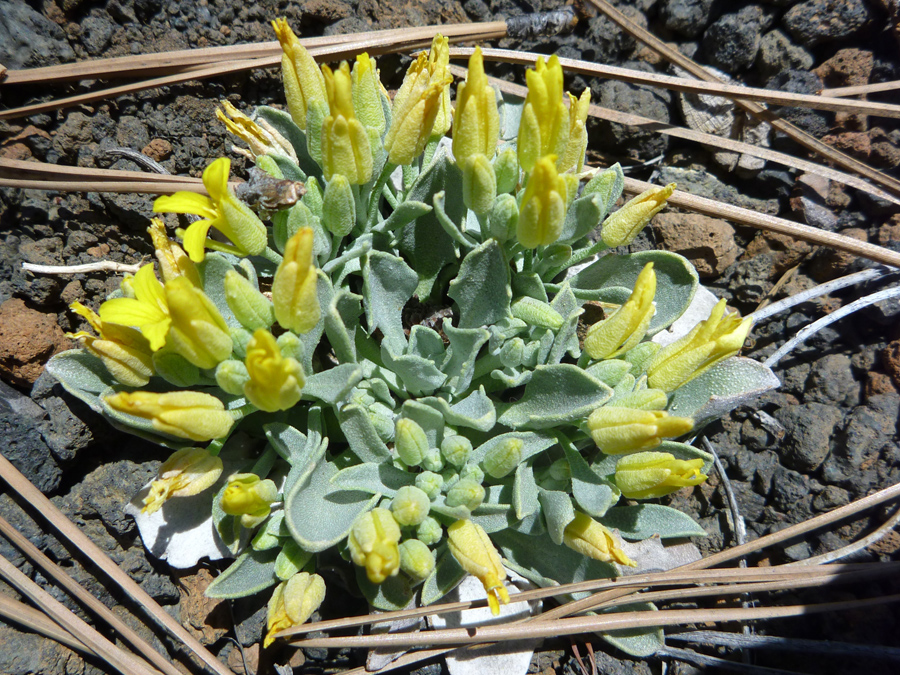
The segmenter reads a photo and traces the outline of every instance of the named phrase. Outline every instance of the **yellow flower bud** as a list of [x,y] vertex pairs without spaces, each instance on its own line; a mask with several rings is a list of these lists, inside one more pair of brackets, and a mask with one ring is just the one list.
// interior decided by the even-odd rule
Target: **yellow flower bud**
[[582,513],[576,511],[574,519],[566,527],[563,534],[564,545],[588,557],[604,562],[614,562],[624,565],[633,567],[637,564],[628,557],[621,548],[614,534],[606,527]]
[[726,303],[722,298],[712,310],[708,319],[700,323],[687,335],[660,350],[648,364],[648,382],[651,387],[670,392],[693,379],[721,361],[738,353],[749,333],[752,323],[750,317],[742,319],[736,311],[725,315]]
[[196,495],[212,486],[218,479],[224,469],[220,457],[211,455],[206,449],[193,447],[176,451],[163,463],[158,472],[158,479],[152,482],[149,493],[143,500],[143,513],[151,514],[159,510],[168,499],[176,497],[187,497]]
[[452,148],[455,159],[462,166],[473,155],[483,155],[489,160],[494,157],[499,137],[499,116],[495,92],[488,82],[483,65],[483,59],[480,47],[476,47],[469,60],[467,80],[459,85],[453,121],[453,137]]
[[326,99],[325,82],[322,74],[314,59],[302,45],[289,26],[286,19],[282,18],[271,22],[283,51],[282,62],[282,76],[288,108],[294,123],[304,131],[307,126],[307,112],[311,101],[319,101],[324,103]]
[[486,494],[485,488],[474,478],[470,477],[461,477],[447,492],[445,503],[451,507],[464,507],[470,512],[478,508],[484,501]]
[[588,418],[587,425],[594,441],[603,452],[609,454],[624,454],[652,448],[658,446],[664,438],[672,438],[680,436],[693,429],[693,421],[689,418],[670,416],[665,411],[641,410],[612,406],[597,408]]
[[532,170],[540,158],[554,154],[554,161],[565,152],[569,133],[568,113],[562,100],[563,88],[563,72],[557,56],[553,55],[546,63],[542,57],[538,57],[535,69],[526,71],[526,80],[528,88],[519,129],[517,144],[519,164],[527,172]]
[[106,368],[117,381],[127,386],[140,387],[147,384],[154,371],[150,346],[146,338],[137,330],[130,327],[102,322],[99,315],[80,303],[76,302],[69,306],[75,313],[84,317],[100,337],[97,337],[85,331],[74,333],[65,333],[68,338],[80,340],[88,352],[100,358]]
[[517,239],[524,248],[534,248],[551,244],[559,238],[565,219],[567,190],[565,181],[559,176],[555,166],[556,156],[550,155],[542,158],[534,165],[526,186],[519,213],[517,228]]
[[484,459],[482,465],[484,468],[485,473],[496,479],[502,478],[515,470],[521,460],[524,443],[520,438],[509,438],[494,446]]
[[202,369],[214,368],[218,363],[230,357],[233,348],[233,344],[228,327],[215,305],[202,290],[193,285],[186,277],[177,277],[166,283],[165,288],[167,302],[171,318],[171,324],[167,339],[172,348],[191,363]]
[[399,544],[400,560],[400,568],[417,583],[425,580],[434,569],[435,565],[434,555],[427,545],[417,539],[409,539]]
[[255,284],[232,268],[225,273],[224,283],[225,297],[229,307],[243,327],[252,330],[270,327],[274,321],[274,310],[271,303],[258,289]]
[[224,125],[227,131],[244,141],[249,147],[249,151],[233,146],[233,150],[253,160],[266,155],[277,155],[291,159],[295,164],[298,158],[292,145],[272,126],[264,122],[255,121],[240,111],[226,100],[221,100],[222,109],[216,109],[216,116]]
[[653,216],[665,207],[667,200],[675,190],[677,184],[671,183],[664,188],[654,187],[636,196],[608,217],[602,225],[601,236],[604,243],[610,248],[630,244],[639,233],[650,221]]
[[226,436],[235,422],[232,415],[224,409],[223,403],[217,398],[205,393],[190,391],[182,391],[159,393],[138,391],[134,392],[121,392],[108,396],[104,400],[113,410],[146,419],[151,420],[154,428],[159,431],[177,437],[198,441],[207,441]]
[[302,388],[305,382],[302,366],[293,358],[283,356],[275,339],[270,332],[264,329],[257,329],[248,344],[245,362],[249,379],[244,385],[244,394],[251,403],[262,410],[269,412],[274,412],[291,408],[300,400]]
[[357,56],[351,73],[352,83],[353,105],[356,116],[366,128],[374,131],[379,137],[385,132],[386,122],[382,101],[382,97],[388,97],[379,78],[376,61],[365,52]]
[[165,283],[178,276],[185,276],[195,287],[202,288],[202,282],[198,271],[195,265],[180,246],[167,237],[163,221],[154,217],[148,230],[155,249],[155,255],[160,267],[160,273]]
[[216,247],[240,256],[257,255],[265,250],[267,243],[266,227],[249,207],[235,196],[228,186],[231,161],[227,158],[218,158],[204,170],[202,178],[209,197],[193,192],[182,191],[159,197],[154,202],[154,213],[177,213],[199,215],[201,219],[191,224],[184,233],[184,248],[193,262],[200,262],[204,259],[209,229],[214,226],[231,241],[232,246],[214,243]]
[[305,572],[298,572],[285,582],[280,583],[276,588],[267,606],[267,633],[262,646],[269,647],[274,641],[274,635],[279,632],[306,622],[309,618],[319,607],[324,599],[326,590],[324,580],[318,575]]
[[564,150],[557,161],[557,168],[561,172],[574,168],[575,172],[580,172],[583,167],[588,139],[586,127],[586,121],[590,104],[590,89],[586,88],[577,100],[572,94],[567,94],[569,98],[569,117],[568,140]]
[[356,117],[353,105],[351,73],[347,62],[342,62],[338,70],[333,72],[328,66],[321,67],[324,75],[329,107],[329,115],[325,118],[322,129],[322,164],[325,178],[329,181],[334,174],[340,174],[346,177],[350,184],[363,184],[370,180],[373,169],[373,158],[368,134],[364,126]]
[[616,465],[615,481],[624,496],[631,499],[649,499],[664,496],[684,487],[699,485],[708,478],[701,472],[704,463],[702,459],[679,460],[669,453],[655,452],[640,452],[622,457]]
[[[152,351],[157,351],[164,346],[171,322],[164,288],[155,275],[151,263],[140,268],[128,284],[132,293],[132,297],[115,298],[102,303],[99,309],[99,316],[104,324],[112,324],[137,327],[148,341]],[[123,292],[127,285],[123,280]]]
[[311,228],[301,228],[287,242],[284,258],[277,269],[272,283],[272,297],[276,319],[283,328],[302,334],[312,330],[320,319],[320,309],[317,292],[317,272],[312,263],[313,239],[313,232]]
[[366,568],[367,576],[372,583],[379,584],[390,576],[398,574],[400,561],[398,543],[401,535],[399,526],[389,510],[382,508],[376,508],[357,517],[348,536],[348,545],[353,563]]
[[656,290],[656,277],[652,263],[647,263],[642,270],[637,279],[633,290],[627,301],[623,304],[608,318],[591,325],[585,336],[584,349],[593,360],[614,358],[632,349],[643,339],[650,322],[655,313],[654,299]]
[[391,125],[384,140],[384,148],[388,153],[390,162],[394,164],[410,164],[424,149],[426,143],[430,137],[443,135],[450,127],[449,85],[453,80],[448,70],[449,60],[449,44],[446,38],[436,35],[429,54],[420,53],[408,70],[402,84],[393,101]]
[[493,615],[499,615],[499,603],[508,604],[509,594],[503,583],[506,577],[506,572],[499,554],[482,527],[468,519],[457,521],[447,528],[449,551],[465,571],[479,579],[483,585],[487,594],[490,608]]
[[222,494],[220,505],[225,514],[241,517],[241,525],[249,529],[256,526],[268,517],[271,511],[271,505],[278,497],[278,490],[274,482],[268,479],[263,480],[257,475],[253,473],[238,473],[230,476],[228,484]]

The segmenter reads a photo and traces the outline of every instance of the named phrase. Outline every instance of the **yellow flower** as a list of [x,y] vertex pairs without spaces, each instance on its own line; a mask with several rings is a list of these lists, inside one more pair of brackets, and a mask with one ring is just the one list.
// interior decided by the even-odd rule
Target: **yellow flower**
[[567,190],[565,181],[559,176],[555,165],[556,157],[552,155],[541,158],[533,166],[533,170],[528,179],[522,199],[517,227],[517,239],[524,248],[534,248],[551,244],[559,238],[564,223],[567,204]]
[[152,351],[157,351],[164,345],[171,321],[165,290],[155,275],[152,263],[140,268],[129,283],[134,297],[113,298],[102,303],[99,309],[99,315],[102,322],[139,328],[144,337],[148,340]]
[[577,100],[572,94],[567,94],[569,98],[569,118],[568,139],[564,150],[557,161],[557,168],[561,173],[573,167],[579,173],[583,167],[588,139],[586,127],[586,119],[589,111],[590,101],[590,89],[586,88]]
[[601,236],[604,243],[610,248],[630,244],[639,233],[649,222],[653,216],[665,207],[667,200],[675,190],[677,184],[671,183],[664,188],[654,187],[636,196],[608,217],[602,225]]
[[535,69],[526,71],[526,79],[528,88],[519,129],[517,144],[519,164],[527,172],[531,171],[539,159],[548,155],[562,156],[567,146],[569,129],[567,112],[562,99],[563,87],[563,72],[557,56],[553,55],[546,63],[542,57],[538,57]]
[[642,270],[637,279],[632,293],[626,302],[619,307],[611,316],[590,326],[584,340],[584,349],[592,359],[608,359],[621,355],[636,346],[643,338],[650,322],[655,313],[654,299],[656,288],[656,277],[652,263],[648,263]]
[[342,174],[352,184],[361,185],[370,180],[373,168],[373,160],[369,137],[364,126],[356,117],[353,105],[351,73],[347,62],[342,62],[338,70],[333,72],[328,66],[322,66],[329,106],[329,114],[324,121],[322,131],[322,159],[324,175],[327,181],[335,174]]
[[499,615],[499,605],[509,603],[509,595],[504,583],[506,572],[499,554],[482,527],[468,519],[463,519],[455,522],[447,528],[449,550],[463,569],[477,578],[482,582],[488,597],[488,602],[493,615]]
[[607,454],[624,454],[652,448],[658,446],[664,438],[672,438],[680,436],[693,429],[693,421],[689,418],[670,416],[666,411],[642,410],[612,406],[606,406],[597,409],[588,417],[587,424],[593,439],[600,450]]
[[140,387],[148,383],[154,372],[152,360],[152,351],[148,342],[138,330],[125,326],[103,322],[99,315],[80,303],[76,302],[69,306],[74,312],[85,318],[99,337],[84,331],[65,334],[71,339],[78,339],[90,353],[100,358],[106,368],[117,381],[127,386]]
[[171,319],[167,342],[178,353],[198,368],[210,369],[231,356],[233,344],[228,327],[215,305],[202,290],[193,285],[184,277],[176,277],[165,284],[166,297]]
[[372,583],[379,584],[390,576],[396,576],[399,570],[400,558],[398,543],[401,535],[399,527],[389,510],[382,508],[376,508],[357,517],[348,536],[348,545],[353,562],[366,569],[367,577]]
[[674,492],[681,488],[698,485],[704,482],[708,477],[701,472],[704,463],[702,459],[679,460],[669,453],[655,452],[641,452],[621,457],[616,466],[615,481],[624,496],[631,499],[644,499],[657,498]]
[[105,397],[105,402],[116,411],[150,420],[156,430],[177,437],[201,442],[223,437],[228,434],[234,422],[232,415],[225,410],[222,402],[217,398],[208,394],[194,391],[182,391],[159,393],[138,391],[134,392],[121,392]]
[[253,160],[260,156],[267,155],[279,155],[288,158],[297,163],[297,155],[292,145],[272,126],[264,122],[255,121],[236,108],[228,100],[221,100],[222,109],[216,109],[216,116],[224,125],[227,131],[244,141],[249,147],[249,151],[233,146],[234,150]]
[[279,632],[306,622],[322,603],[326,591],[324,581],[319,575],[305,572],[298,572],[285,582],[280,583],[276,588],[267,606],[267,625],[268,629],[263,646],[268,648],[274,641],[274,635]]
[[203,288],[199,272],[194,264],[179,245],[168,238],[163,222],[159,219],[153,218],[148,231],[155,249],[155,255],[160,267],[160,271],[163,281],[166,282],[178,276],[185,276],[195,287]]
[[287,242],[283,259],[276,271],[272,286],[272,297],[276,319],[283,328],[302,334],[312,330],[320,319],[320,309],[317,292],[317,272],[312,263],[313,233],[312,228],[301,228]]
[[430,137],[443,135],[450,127],[449,85],[453,80],[448,70],[449,60],[449,44],[446,38],[436,35],[429,54],[420,53],[408,70],[402,84],[393,101],[391,125],[384,140],[384,147],[389,155],[389,161],[394,164],[410,164],[424,149],[426,143]]
[[257,475],[253,473],[238,473],[230,476],[229,481],[222,494],[220,505],[222,509],[226,514],[234,516],[241,516],[241,524],[248,529],[256,526],[268,517],[271,511],[271,505],[278,497],[278,490],[274,482],[268,479],[263,480]]
[[386,129],[386,121],[382,101],[387,95],[379,78],[376,61],[365,52],[357,56],[351,73],[353,105],[356,117],[360,120],[367,129],[371,129],[380,137]]
[[203,171],[203,183],[210,197],[191,192],[181,191],[169,196],[158,197],[154,203],[154,213],[177,213],[198,215],[202,218],[188,226],[184,236],[184,247],[193,262],[201,262],[204,258],[209,229],[214,226],[232,242],[232,248],[216,244],[220,248],[226,248],[237,256],[258,255],[265,250],[267,242],[266,228],[253,211],[245,204],[236,198],[227,185],[231,161],[227,158],[218,158]]
[[563,534],[563,540],[566,546],[588,557],[604,562],[614,562],[624,565],[633,567],[637,564],[625,554],[614,535],[608,528],[584,514],[576,511],[575,517],[566,527]]
[[176,451],[163,463],[158,472],[158,479],[152,482],[149,493],[143,500],[143,513],[151,514],[159,510],[168,499],[178,497],[187,497],[196,495],[212,486],[218,479],[224,467],[220,458],[212,455],[206,449],[193,447]]
[[454,157],[461,166],[472,156],[482,154],[489,160],[495,155],[499,134],[499,117],[495,91],[490,85],[484,72],[483,59],[480,47],[476,47],[469,60],[467,80],[459,85],[453,121],[453,135],[452,148]]
[[302,130],[306,130],[307,122],[307,114],[310,104],[315,101],[325,104],[326,96],[324,78],[314,59],[302,45],[289,26],[286,19],[282,18],[271,22],[283,51],[282,62],[282,76],[288,108],[293,120]]
[[305,381],[302,366],[293,358],[282,356],[281,351],[275,339],[270,332],[264,329],[257,329],[247,346],[247,353],[245,362],[250,379],[244,386],[244,394],[252,404],[264,411],[271,412],[290,409],[301,399],[301,391]]
[[750,331],[752,321],[749,317],[742,320],[737,311],[725,315],[726,303],[722,298],[712,310],[709,318],[699,324],[687,335],[660,350],[649,363],[647,371],[649,386],[669,392],[690,381],[721,361],[738,353]]

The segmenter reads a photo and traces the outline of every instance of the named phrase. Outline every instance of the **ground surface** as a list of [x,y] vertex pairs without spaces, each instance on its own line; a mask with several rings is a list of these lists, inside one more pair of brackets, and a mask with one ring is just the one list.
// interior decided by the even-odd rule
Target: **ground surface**
[[[80,328],[66,305],[77,300],[94,306],[119,283],[109,275],[35,276],[21,271],[21,263],[74,264],[105,259],[132,263],[149,257],[150,197],[1,190],[0,197],[0,428],[4,454],[160,602],[241,673],[239,653],[227,636],[238,636],[253,666],[263,617],[259,601],[216,607],[201,597],[211,573],[205,567],[174,579],[164,565],[148,559],[122,506],[154,474],[166,451],[115,432],[41,373],[46,358],[70,345],[62,333]],[[707,430],[726,466],[751,538],[775,531],[899,481],[900,455],[897,433],[900,379],[900,306],[873,307],[822,332],[779,364],[783,388]],[[376,3],[371,0],[312,0],[302,3],[208,0],[161,3],[150,0],[0,0],[0,62],[12,69],[98,57],[270,40],[269,19],[286,15],[295,30],[308,36],[402,26],[489,20],[558,6],[556,0],[485,0]],[[812,93],[821,88],[900,79],[897,36],[890,31],[886,0],[771,0],[752,4],[705,0],[640,0],[617,3],[633,18],[702,63],[712,65],[749,84]],[[218,100],[226,98],[240,108],[283,101],[277,71],[259,72],[176,86],[0,124],[0,156],[88,167],[135,168],[103,154],[113,144],[149,153],[172,173],[198,175],[212,158],[228,153],[224,130],[213,116]],[[774,165],[750,165],[686,144],[604,123],[592,125],[590,147],[596,159],[636,166],[630,175],[663,183],[674,181],[689,191],[900,249],[900,217],[885,204],[835,184],[827,185]],[[714,291],[746,314],[767,297],[776,299],[865,266],[856,259],[708,218],[671,212],[659,216],[638,245],[671,248],[691,258]],[[900,129],[883,121],[796,110],[785,114],[805,130],[895,176],[900,162]],[[574,35],[535,43],[503,41],[499,45],[666,72],[665,63],[602,17],[583,19]],[[771,634],[899,646],[898,612],[886,609],[766,623],[757,629]],[[16,675],[106,672],[51,642],[0,624],[0,672]],[[588,85],[599,104],[683,125],[678,94],[576,77],[566,84],[576,93]],[[863,293],[859,288],[804,305],[755,328],[748,353],[762,359],[802,326]],[[710,531],[700,548],[710,552],[735,543],[718,476],[704,486],[673,499]],[[101,586],[5,494],[0,494],[0,512],[106,603],[127,616],[116,595]],[[837,548],[872,525],[863,519],[768,552],[756,561],[775,565]],[[851,673],[864,668],[859,660],[759,653],[755,663],[807,673]],[[603,673],[660,673],[659,660],[631,661],[596,641],[596,659]],[[82,91],[86,85],[0,90],[0,103],[6,107]],[[578,672],[568,643],[556,642],[535,658],[534,671]],[[354,666],[361,655],[313,651],[292,657],[300,672],[318,672],[330,662]],[[897,559],[900,536],[893,534],[856,560]],[[385,79],[397,86],[403,62],[396,56],[379,60]],[[830,598],[898,591],[887,585],[838,589]],[[1,540],[0,552],[30,572],[30,566]],[[787,604],[821,596],[799,592],[777,598]],[[868,672],[893,672],[889,664],[865,661]],[[773,146],[801,155],[786,139],[772,138]],[[674,664],[673,672],[692,672],[691,667]],[[325,605],[327,615],[346,609]]]

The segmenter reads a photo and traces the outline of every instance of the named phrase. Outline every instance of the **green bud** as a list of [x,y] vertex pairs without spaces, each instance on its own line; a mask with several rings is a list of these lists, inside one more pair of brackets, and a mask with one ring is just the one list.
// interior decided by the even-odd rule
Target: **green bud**
[[184,388],[194,386],[199,382],[200,376],[198,367],[188,361],[181,355],[164,347],[164,348],[152,354],[152,361],[156,374],[175,386]]
[[417,583],[424,581],[434,569],[435,565],[434,555],[427,545],[418,539],[410,539],[402,542],[399,546],[401,570],[408,575]]
[[488,453],[482,463],[485,472],[492,477],[498,479],[507,475],[515,469],[522,459],[522,449],[525,443],[519,438],[508,438],[493,447]]
[[391,503],[391,511],[397,523],[403,526],[415,526],[421,523],[429,513],[430,507],[430,498],[425,492],[417,487],[409,486],[403,486],[396,493]]
[[439,495],[444,482],[443,478],[439,473],[435,473],[431,471],[424,471],[416,476],[415,481],[415,486],[422,491],[433,501]]
[[240,323],[246,328],[251,331],[261,328],[267,328],[274,323],[274,310],[272,304],[256,287],[252,282],[233,269],[226,273],[224,283],[226,302]]
[[250,379],[248,371],[244,362],[237,360],[227,360],[222,362],[216,367],[215,376],[216,382],[220,388],[229,394],[237,396],[244,396],[244,386]]
[[519,179],[519,171],[516,151],[508,147],[496,155],[493,161],[493,165],[496,178],[496,188],[498,193],[511,193],[515,188]]
[[287,241],[302,228],[309,227],[315,229],[313,221],[315,216],[304,202],[300,201],[287,210],[278,212],[272,217],[273,227],[273,238],[276,248],[283,253],[286,247]]
[[522,364],[525,344],[521,338],[516,337],[506,342],[501,349],[499,356],[501,363],[506,367],[511,368],[515,368]]
[[416,538],[423,543],[429,546],[433,546],[439,542],[443,535],[443,529],[441,525],[435,518],[427,516],[417,528],[416,533]]
[[233,345],[233,355],[240,359],[245,359],[247,346],[252,337],[252,332],[242,327],[230,327],[229,332]]
[[421,426],[412,419],[401,418],[396,421],[395,428],[395,448],[400,459],[408,466],[418,466],[426,456],[429,449],[426,435]]
[[445,501],[447,506],[454,507],[462,506],[471,511],[475,510],[483,501],[485,497],[485,490],[482,485],[470,478],[461,478],[447,493]]
[[312,557],[312,553],[305,551],[292,539],[288,539],[276,558],[275,567],[275,574],[281,581],[286,581],[302,570]]
[[278,179],[283,179],[284,176],[279,166],[272,156],[267,154],[265,154],[256,156],[255,162],[257,167],[271,176]]
[[471,156],[462,162],[463,186],[463,200],[466,206],[478,215],[488,213],[491,209],[497,194],[497,181],[492,165],[485,155],[480,153]]
[[305,350],[302,342],[297,335],[291,332],[285,332],[277,338],[276,342],[284,358],[292,358],[301,363],[305,355]]
[[460,479],[470,479],[479,484],[483,483],[485,476],[485,472],[477,464],[471,463],[463,467],[460,471]]
[[444,463],[441,455],[439,451],[435,449],[431,449],[423,459],[421,465],[425,470],[433,472],[439,472],[443,469]]
[[307,141],[307,150],[310,156],[321,166],[322,164],[322,129],[325,118],[328,115],[329,111],[327,102],[320,100],[314,100],[309,102],[307,112],[307,125],[306,129]]
[[472,451],[473,447],[471,441],[463,435],[450,435],[443,438],[440,450],[445,460],[456,467],[462,467],[468,459]]
[[323,203],[322,224],[329,232],[338,237],[348,236],[356,223],[356,208],[354,196],[348,179],[340,174],[334,174],[326,186]]
[[554,309],[549,304],[528,296],[524,296],[517,299],[512,303],[511,308],[512,315],[516,318],[520,319],[531,325],[557,330],[561,327],[564,321],[563,317]]
[[322,190],[316,177],[310,176],[305,184],[306,188],[306,194],[301,198],[301,202],[306,206],[314,216],[321,218],[323,214],[323,206],[324,198]]
[[489,234],[500,242],[504,242],[515,237],[519,215],[519,211],[516,198],[509,194],[500,194],[494,202],[489,218]]

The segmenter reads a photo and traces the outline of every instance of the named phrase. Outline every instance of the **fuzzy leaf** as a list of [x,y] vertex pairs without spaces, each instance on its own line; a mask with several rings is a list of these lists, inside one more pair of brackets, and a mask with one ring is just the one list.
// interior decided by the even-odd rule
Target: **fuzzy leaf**
[[391,499],[399,488],[415,484],[415,474],[395,467],[391,464],[386,462],[378,464],[369,462],[346,468],[338,472],[331,480],[333,489],[352,490],[357,490],[372,494],[380,494]]
[[316,399],[331,405],[335,405],[344,399],[352,388],[362,379],[362,369],[354,364],[343,364],[327,370],[312,374],[307,378],[302,391],[304,399]]
[[568,209],[561,234],[556,243],[572,243],[582,238],[598,226],[606,214],[606,204],[601,194],[595,193],[583,196],[575,200]]
[[[663,629],[659,627],[643,627],[641,628],[614,630],[600,633],[601,637],[610,644],[635,658],[645,658],[651,656],[665,646]],[[651,603],[636,603],[618,607],[608,613],[632,611],[656,611],[656,607]]]
[[448,550],[446,545],[442,545],[437,551],[437,562],[434,570],[424,583],[421,593],[421,605],[429,605],[439,600],[459,584],[467,574]]
[[397,611],[407,608],[413,595],[413,589],[410,583],[409,577],[402,573],[388,578],[381,584],[373,584],[367,577],[365,570],[360,567],[355,567],[356,579],[360,590],[365,598],[374,608],[385,611]]
[[475,429],[484,432],[490,431],[496,423],[496,413],[493,403],[485,392],[482,386],[476,391],[472,392],[469,396],[451,405],[443,397],[428,397],[420,400],[421,402],[433,407],[442,413],[447,424]]
[[406,340],[403,330],[401,314],[403,308],[415,291],[418,281],[418,276],[401,258],[379,251],[372,251],[366,257],[363,269],[364,283],[364,302],[370,334],[379,328],[384,336],[382,347],[388,349],[392,354],[399,355],[403,353],[406,346]]
[[335,293],[327,310],[324,314],[324,329],[329,341],[339,361],[343,363],[356,363],[355,333],[359,324],[358,319],[362,311],[361,303],[362,297],[342,289]]
[[463,329],[453,327],[450,320],[444,320],[442,329],[449,339],[450,343],[444,362],[440,368],[448,377],[445,384],[453,394],[458,394],[467,390],[471,383],[475,370],[476,358],[482,346],[490,339],[490,332],[482,328]]
[[534,477],[533,469],[530,463],[524,462],[517,467],[513,486],[513,503],[516,519],[521,520],[537,512],[540,508],[538,497],[538,487]]
[[389,348],[382,342],[382,357],[386,366],[392,370],[400,379],[407,390],[415,396],[426,396],[431,394],[445,382],[447,376],[439,370],[435,364],[429,359],[409,354],[397,356],[392,355]]
[[617,529],[623,538],[631,540],[641,540],[656,536],[665,539],[707,535],[704,529],[684,513],[672,508],[656,504],[641,504],[636,506],[613,507],[609,509],[603,519],[603,524],[612,529]]
[[740,405],[749,403],[764,393],[780,386],[780,382],[771,369],[757,361],[742,357],[733,357],[721,362],[696,378],[681,386],[672,393],[667,410],[673,415],[694,417],[695,429],[723,416]]
[[462,262],[458,276],[450,283],[449,296],[457,302],[460,308],[459,328],[474,328],[493,324],[511,316],[510,310],[511,292],[509,281],[509,268],[501,246],[494,238],[489,240],[470,252]]
[[610,507],[616,503],[622,494],[616,485],[600,475],[594,472],[578,451],[568,441],[562,444],[571,471],[572,479],[572,494],[577,503],[586,514],[594,518],[603,518]]
[[383,222],[373,229],[373,231],[380,232],[390,232],[404,227],[424,215],[432,211],[432,207],[425,203],[415,201],[407,200],[398,205],[397,209],[393,211],[389,217]]
[[416,400],[405,401],[401,409],[401,417],[415,421],[424,431],[428,442],[429,448],[439,448],[443,438],[445,421],[443,415],[434,408]]
[[275,572],[277,554],[277,550],[257,551],[251,549],[240,556],[206,588],[205,595],[210,598],[225,599],[233,599],[245,597],[256,594],[277,583],[278,579]]
[[550,539],[558,546],[563,544],[563,534],[566,527],[575,517],[575,513],[570,496],[564,492],[539,489],[538,497],[542,507],[544,518]]
[[341,428],[350,446],[351,451],[363,462],[381,462],[392,459],[390,451],[378,435],[365,410],[359,405],[353,404],[342,407],[338,414]]
[[320,166],[310,156],[308,151],[306,134],[294,123],[291,117],[287,112],[266,106],[261,106],[256,109],[256,116],[263,119],[275,128],[293,147],[297,155],[299,168],[308,176],[318,176],[321,180],[322,172]]
[[57,354],[47,363],[46,370],[59,381],[65,390],[85,403],[96,412],[103,413],[103,407],[98,399],[99,394],[117,385],[116,381],[108,371],[100,359],[81,349],[74,349]]
[[612,396],[612,389],[577,366],[569,364],[537,366],[521,400],[508,406],[498,419],[501,424],[517,429],[523,428],[542,429],[582,420]]
[[512,439],[520,440],[522,444],[521,453],[521,461],[525,461],[557,443],[557,438],[550,432],[529,432],[511,432],[498,435],[486,441],[473,450],[469,460],[473,463],[481,463],[494,448]]
[[354,520],[359,514],[371,509],[380,497],[356,490],[334,490],[330,480],[338,473],[338,468],[324,460],[314,470],[308,482],[298,482],[284,500],[285,522],[293,538],[304,550],[315,553],[326,550],[347,536]]

